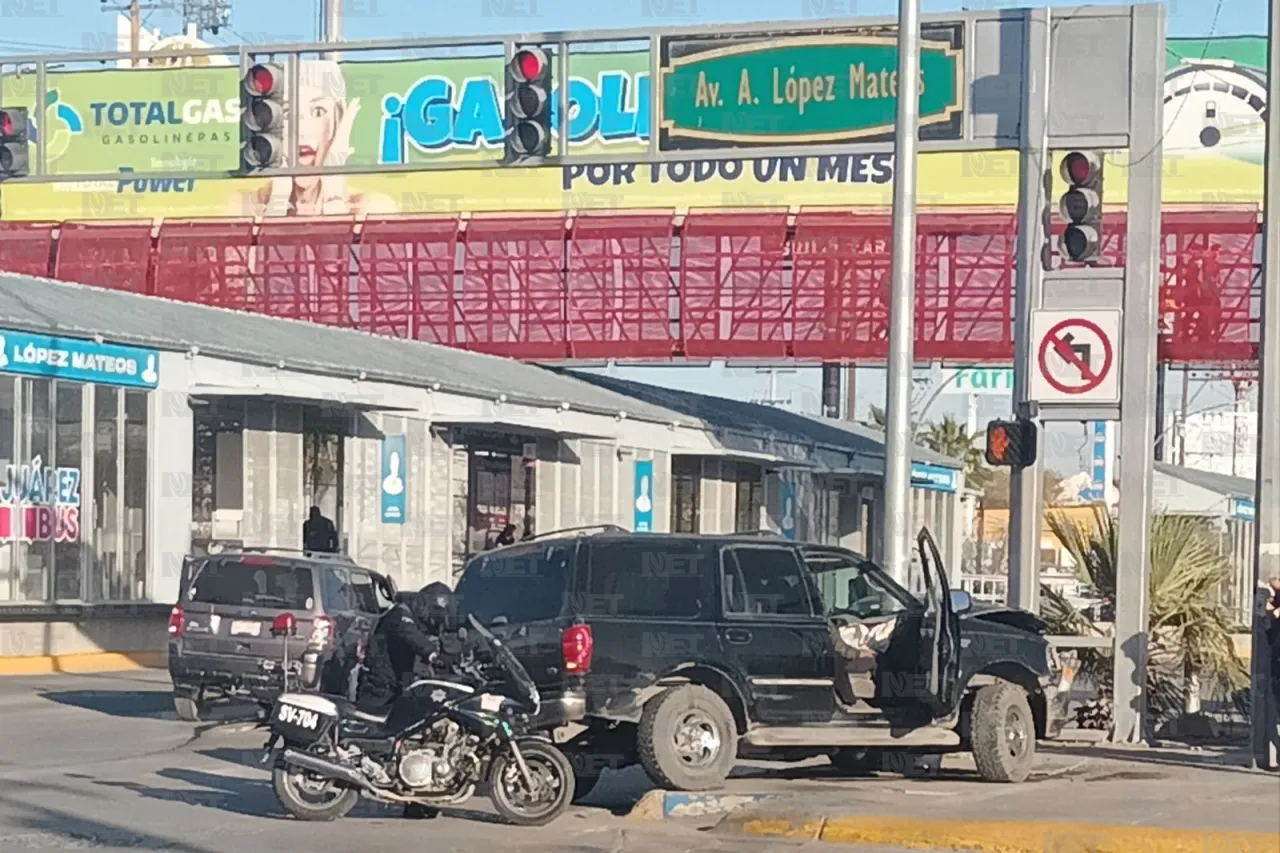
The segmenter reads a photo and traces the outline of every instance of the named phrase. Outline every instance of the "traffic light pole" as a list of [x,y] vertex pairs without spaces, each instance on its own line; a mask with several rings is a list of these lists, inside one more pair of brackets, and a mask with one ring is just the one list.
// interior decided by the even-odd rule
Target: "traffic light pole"
[[[1280,169],[1280,128],[1276,110],[1267,111],[1264,199],[1264,263],[1261,281],[1262,297],[1259,354],[1259,439],[1255,504],[1255,601],[1251,663],[1251,716],[1253,763],[1261,768],[1275,765],[1275,747],[1280,739],[1276,685],[1269,683],[1272,675],[1269,666],[1272,654],[1266,631],[1267,625],[1262,586],[1280,575],[1280,280]],[[1268,104],[1280,104],[1280,0],[1269,1],[1268,42]]]
[[1129,117],[1130,130],[1120,375],[1121,391],[1121,430],[1119,446],[1119,499],[1113,668],[1113,742],[1136,743],[1145,740],[1147,648],[1149,636],[1150,544],[1154,458],[1159,278],[1160,274],[1163,113],[1162,83],[1166,61],[1164,8],[1156,5],[1135,6],[1130,65],[1132,88]]
[[[1024,86],[1023,93],[1015,286],[1015,349],[1014,394],[1015,413],[1023,418],[1036,418],[1030,399],[1030,378],[1033,364],[1031,315],[1042,303],[1044,224],[1048,195],[1045,177],[1049,170],[1048,125],[1050,70],[1051,10],[1044,8],[1025,11],[1027,24],[1023,63]],[[1043,467],[1042,454],[1037,452],[1034,465],[1011,469],[1010,500],[1008,604],[1038,612]]]

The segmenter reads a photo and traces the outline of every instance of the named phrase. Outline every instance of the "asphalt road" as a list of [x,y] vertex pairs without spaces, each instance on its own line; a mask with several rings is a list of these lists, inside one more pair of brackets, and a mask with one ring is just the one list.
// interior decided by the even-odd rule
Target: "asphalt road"
[[[0,678],[0,853],[21,850],[162,850],[186,853],[276,853],[281,850],[415,851],[428,844],[432,853],[477,853],[498,848],[511,853],[553,850],[569,853],[665,853],[834,849],[831,843],[736,837],[712,828],[719,817],[652,823],[621,814],[645,792],[648,782],[637,768],[602,782],[587,806],[578,807],[548,828],[518,829],[499,823],[483,798],[429,821],[404,820],[397,809],[363,801],[345,820],[324,824],[303,823],[284,816],[271,790],[268,771],[256,762],[265,735],[245,725],[193,725],[175,720],[166,672]],[[1212,831],[1235,829],[1274,834],[1280,829],[1280,786],[1274,776],[1243,772],[1223,755],[1151,751],[1140,755],[1056,747],[1043,751],[1034,778],[1024,785],[995,786],[978,783],[964,756],[949,757],[940,774],[912,780],[890,774],[857,781],[838,776],[822,759],[804,766],[743,764],[727,787],[727,793],[767,793],[779,798],[769,808],[814,811],[863,823],[896,816],[898,827],[857,848],[864,853],[895,853],[892,844],[921,848],[902,828],[915,819],[962,821],[1060,821]],[[1036,835],[1034,851],[1045,847]]]
[[197,726],[177,721],[172,712],[168,680],[164,673],[144,672],[93,676],[67,675],[0,679],[0,850],[163,850],[181,853],[277,853],[281,850],[418,850],[428,843],[433,853],[491,850],[625,853],[700,851],[832,849],[830,845],[761,839],[717,838],[695,826],[643,823],[614,814],[610,809],[578,807],[551,827],[520,830],[497,822],[481,798],[431,821],[408,821],[396,810],[365,801],[343,821],[313,825],[284,817],[270,788],[269,773],[255,762],[264,735],[241,726]]

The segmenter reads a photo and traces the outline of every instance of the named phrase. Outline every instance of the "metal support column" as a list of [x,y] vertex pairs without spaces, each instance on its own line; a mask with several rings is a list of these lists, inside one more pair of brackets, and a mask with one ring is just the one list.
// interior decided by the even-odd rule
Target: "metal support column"
[[[1257,457],[1255,508],[1255,589],[1280,575],[1280,214],[1280,131],[1275,110],[1267,111],[1264,197],[1264,264],[1262,274],[1261,333],[1259,351],[1259,443]],[[1266,613],[1255,606],[1252,651],[1252,748],[1255,766],[1268,767],[1276,763],[1277,721],[1280,711],[1268,669],[1271,657],[1266,634]],[[1280,0],[1269,2],[1268,104],[1280,104]]]
[[822,390],[822,405],[824,417],[836,419],[840,417],[841,377],[841,366],[837,364],[823,364],[821,376]]
[[886,568],[895,580],[905,584],[909,577],[914,532],[911,528],[912,391],[914,366],[917,162],[920,83],[920,0],[899,0],[898,33],[898,90],[895,143],[892,227],[891,296],[889,311],[885,458],[885,507],[882,518]]
[[[322,41],[332,43],[342,42],[343,38],[342,0],[321,0],[323,8],[322,25],[323,23]],[[340,61],[342,55],[333,51],[322,55],[326,59]]]
[[846,368],[846,379],[844,403],[844,419],[851,421],[856,421],[856,411],[857,399],[856,394],[857,374],[857,365],[851,363]]
[[1131,56],[1131,73],[1135,95],[1131,103],[1126,246],[1121,369],[1122,418],[1119,451],[1119,494],[1114,667],[1113,742],[1136,743],[1145,739],[1146,691],[1153,466],[1156,413],[1156,373],[1161,234],[1162,144],[1163,119],[1162,83],[1165,66],[1165,7],[1144,4],[1133,8],[1134,34]]
[[[1050,9],[1033,9],[1024,11],[1026,23],[1023,64],[1024,81],[1015,280],[1015,341],[1014,400],[1015,412],[1029,418],[1037,414],[1030,410],[1030,381],[1034,358],[1031,323],[1032,312],[1041,306],[1045,212],[1049,199],[1046,176],[1051,168],[1047,122],[1049,91],[1051,16]],[[1035,465],[1011,471],[1010,499],[1008,604],[1038,612],[1043,464],[1043,453],[1038,453]]]
[[1154,454],[1157,461],[1166,461],[1168,450],[1166,431],[1166,395],[1167,365],[1160,362],[1157,366],[1156,385],[1155,442]]

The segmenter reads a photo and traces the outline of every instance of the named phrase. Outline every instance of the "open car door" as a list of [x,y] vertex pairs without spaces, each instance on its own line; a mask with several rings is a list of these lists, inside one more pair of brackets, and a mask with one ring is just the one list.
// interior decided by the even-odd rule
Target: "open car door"
[[204,566],[207,558],[188,555],[183,558],[180,576],[178,592],[176,603],[182,605],[192,581]]
[[927,675],[926,699],[933,708],[936,719],[948,717],[957,707],[960,660],[959,616],[953,610],[946,570],[935,542],[929,531],[923,527],[917,537],[917,541],[926,589],[926,611],[922,625],[923,642],[921,646],[923,670]]

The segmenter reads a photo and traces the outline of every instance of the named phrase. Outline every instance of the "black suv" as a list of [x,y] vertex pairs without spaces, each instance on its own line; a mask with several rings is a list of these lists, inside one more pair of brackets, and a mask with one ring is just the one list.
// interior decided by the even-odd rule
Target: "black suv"
[[[290,676],[300,680],[301,687],[339,695],[348,694],[351,674],[362,657],[364,643],[380,615],[393,605],[397,589],[389,578],[358,566],[347,556],[266,549],[237,549],[209,556],[184,559],[178,598],[169,621],[168,666],[173,681],[175,710],[182,720],[198,721],[207,701],[238,695],[251,697],[268,710],[285,685],[285,642]],[[315,656],[314,672],[302,667],[309,649]]]
[[549,534],[475,557],[467,565],[456,590],[462,610],[478,618],[506,641],[540,686],[547,728],[575,724],[565,744],[578,773],[579,798],[592,788],[602,769],[640,762],[656,785],[673,790],[704,790],[720,786],[739,756],[795,760],[825,754],[844,769],[867,769],[890,753],[972,751],[984,780],[1022,782],[1030,772],[1037,738],[1055,737],[1063,728],[1070,677],[1062,671],[1036,617],[1024,611],[976,607],[966,592],[951,592],[937,548],[925,530],[918,539],[925,592],[916,597],[868,559],[838,547],[800,544],[769,535],[716,536],[637,534],[612,527]]

